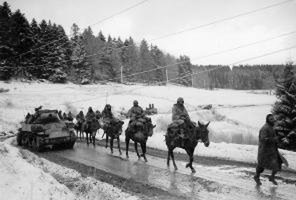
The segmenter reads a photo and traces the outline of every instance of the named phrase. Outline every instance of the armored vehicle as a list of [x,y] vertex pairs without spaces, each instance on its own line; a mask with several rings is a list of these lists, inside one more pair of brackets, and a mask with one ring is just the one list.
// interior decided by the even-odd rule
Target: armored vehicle
[[73,122],[61,120],[58,115],[58,110],[41,110],[41,106],[37,109],[35,109],[35,113],[33,115],[29,114],[26,117],[25,121],[21,123],[21,127],[17,135],[17,141],[18,145],[25,147],[31,148],[36,151],[40,151],[47,146],[63,148],[73,148],[74,144],[75,144],[76,138],[74,130],[74,126]]

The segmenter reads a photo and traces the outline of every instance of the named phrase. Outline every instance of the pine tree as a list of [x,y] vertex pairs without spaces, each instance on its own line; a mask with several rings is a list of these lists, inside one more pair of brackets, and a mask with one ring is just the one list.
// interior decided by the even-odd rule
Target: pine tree
[[[151,51],[151,56],[153,61],[153,65],[155,69],[158,69],[153,72],[152,72],[154,75],[153,80],[159,82],[163,82],[165,78],[165,71],[166,69],[160,67],[166,66],[165,65],[165,60],[163,52],[156,46],[153,46],[152,44],[151,48],[150,53]],[[157,68],[161,68],[159,69]]]
[[123,48],[122,46],[120,56],[123,69],[124,80],[130,81],[134,81],[136,77],[131,75],[137,71],[139,63],[139,59],[138,55],[137,48],[132,38],[131,37],[123,43]]
[[104,48],[101,56],[100,57],[100,68],[102,69],[102,73],[104,77],[103,80],[118,81],[116,82],[120,81],[120,76],[119,78],[120,70],[120,65],[121,65],[120,61],[120,57],[118,49],[116,49],[116,40],[111,39],[111,37],[108,37],[108,40]]
[[4,6],[0,5],[0,79],[8,79],[12,76],[14,71],[13,69],[14,63],[12,58],[16,55],[16,53],[13,48],[11,44],[12,37],[11,36],[11,15],[12,15],[11,11],[7,2],[4,2],[3,5]]
[[41,57],[40,57],[42,53],[40,49],[39,48],[41,44],[40,33],[41,35],[41,30],[38,24],[35,19],[33,19],[30,25],[32,32],[33,36],[34,44],[32,47],[32,57],[30,61],[30,65],[31,65],[28,69],[29,73],[32,74],[33,77],[40,78],[41,76],[40,67],[38,66],[41,62]]
[[280,139],[285,138],[287,139],[288,143],[280,142],[280,147],[286,149],[296,151],[296,93],[296,78],[293,71],[293,67],[292,63],[288,63],[285,68],[281,79],[277,80],[276,91],[276,95],[278,99],[273,107],[272,113],[275,115],[276,121],[275,129],[279,135]]
[[154,75],[153,71],[151,71],[148,70],[154,69],[155,67],[153,64],[153,62],[148,45],[146,41],[147,40],[142,40],[140,45],[139,60],[140,70],[138,70],[142,72],[144,71],[150,71],[149,72],[143,73],[138,76],[139,78],[140,76],[140,80],[145,80],[143,81],[150,83],[148,82],[153,82],[153,75]]
[[68,54],[69,42],[64,30],[62,27],[55,24],[52,24],[49,20],[48,24],[44,19],[40,24],[40,49],[41,53],[40,58],[40,65],[39,69],[41,76],[40,78],[48,79],[51,75],[52,77],[56,72],[63,71],[61,72],[67,71],[69,56]]
[[71,79],[73,82],[77,82],[82,83],[80,82],[84,79],[89,79],[91,71],[90,70],[90,66],[88,62],[87,61],[86,54],[87,54],[82,40],[82,36],[80,32],[79,31],[79,27],[74,23],[71,28],[72,34],[71,41],[70,39],[71,45],[72,53],[70,58],[72,62],[71,61],[72,66],[71,70],[67,73],[71,74]]
[[19,9],[11,15],[11,36],[12,38],[11,43],[12,47],[17,54],[18,55],[15,59],[16,65],[17,65],[17,69],[16,73],[21,76],[25,77],[27,71],[26,66],[30,65],[30,61],[32,57],[32,53],[30,51],[34,45],[34,40],[32,31],[29,23],[25,17],[20,11]]
[[192,65],[188,56],[181,56],[179,57],[181,58],[177,59],[178,67],[178,77],[179,79],[177,81],[178,83],[186,86],[191,86],[192,84],[192,80],[190,74],[192,74]]

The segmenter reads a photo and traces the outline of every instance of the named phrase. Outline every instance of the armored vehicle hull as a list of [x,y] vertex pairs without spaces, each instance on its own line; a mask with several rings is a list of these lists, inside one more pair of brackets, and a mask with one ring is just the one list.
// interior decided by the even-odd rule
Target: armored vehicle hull
[[60,120],[56,110],[38,110],[33,116],[32,114],[32,119],[26,121],[21,123],[21,127],[17,135],[17,141],[18,145],[29,148],[31,148],[36,151],[39,151],[43,149],[48,146],[52,147],[65,148],[73,148],[74,144],[75,144],[76,138],[74,130],[74,125],[72,122]]

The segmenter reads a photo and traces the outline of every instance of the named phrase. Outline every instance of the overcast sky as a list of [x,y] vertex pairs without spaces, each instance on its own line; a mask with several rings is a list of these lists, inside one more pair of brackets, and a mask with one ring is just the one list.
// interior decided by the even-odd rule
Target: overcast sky
[[[213,53],[229,49],[246,44],[275,37],[282,34],[296,31],[296,0],[292,0],[284,4],[230,20],[167,37],[156,39],[162,36],[213,22],[225,18],[233,16],[281,2],[285,2],[287,0],[149,0],[132,9],[91,27],[96,35],[100,29],[104,34],[116,37],[120,36],[123,40],[131,35],[138,43],[144,38],[149,42],[159,46],[159,48],[176,56],[184,54],[189,56],[193,64],[229,64],[252,57],[258,56],[281,49],[288,48],[296,45],[296,33],[255,45],[222,54],[201,59],[199,58]],[[82,29],[143,0],[47,0],[6,0],[10,5],[12,10],[20,9],[30,21],[33,17],[39,22],[43,19],[62,25],[67,33],[70,34],[70,27],[74,22]],[[290,50],[254,60],[242,62],[246,64],[262,63],[271,64],[284,63],[289,60],[296,61],[296,48]]]

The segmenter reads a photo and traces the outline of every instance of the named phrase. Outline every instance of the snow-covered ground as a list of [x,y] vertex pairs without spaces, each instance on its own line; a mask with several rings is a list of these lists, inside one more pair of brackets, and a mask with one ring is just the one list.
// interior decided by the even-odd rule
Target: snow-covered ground
[[[27,150],[21,150],[9,144],[13,138],[0,143],[0,195],[0,200],[8,200],[6,199],[15,200],[26,199],[35,200],[46,199],[61,200],[76,199],[80,200],[89,199],[106,200],[123,199],[135,200],[139,198],[130,195],[111,185],[89,177],[82,177],[81,174],[74,170],[63,167],[53,163],[45,159],[39,157]],[[72,182],[73,186],[71,190],[63,184],[65,182]]]
[[[34,108],[42,104],[44,108],[51,108],[76,113],[80,110],[86,112],[88,107],[92,106],[94,110],[102,110],[106,103],[111,104],[114,113],[118,116],[120,111],[129,109],[132,105],[133,100],[137,99],[140,105],[144,108],[153,103],[158,110],[159,114],[152,116],[152,120],[157,126],[152,137],[148,139],[148,146],[161,149],[166,149],[164,141],[164,136],[167,126],[171,121],[171,109],[176,100],[179,96],[183,96],[187,108],[190,112],[190,116],[194,121],[211,122],[209,126],[210,133],[211,145],[207,148],[200,144],[194,153],[205,156],[218,157],[226,159],[252,163],[256,163],[257,149],[258,131],[265,121],[265,116],[270,112],[272,105],[276,100],[275,95],[270,95],[266,92],[261,92],[230,90],[223,89],[213,90],[207,90],[169,85],[171,86],[158,86],[126,85],[110,83],[103,85],[88,85],[82,86],[70,84],[29,83],[15,82],[8,83],[0,82],[0,88],[9,89],[8,92],[0,94],[0,133],[5,131],[6,135],[10,131],[16,132],[20,121],[23,120],[27,112],[33,112]],[[282,151],[290,163],[291,168],[296,169],[296,153],[287,151]],[[213,109],[209,110],[202,109],[202,106],[212,104]],[[124,141],[124,134],[120,137]],[[127,122],[123,127],[126,128]],[[97,138],[101,138],[100,134]]]

